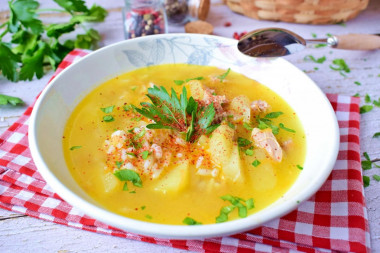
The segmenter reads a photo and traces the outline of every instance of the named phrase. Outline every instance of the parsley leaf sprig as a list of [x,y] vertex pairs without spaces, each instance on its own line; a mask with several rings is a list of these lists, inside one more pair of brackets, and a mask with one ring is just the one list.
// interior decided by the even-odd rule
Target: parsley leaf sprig
[[136,111],[145,117],[154,121],[156,123],[148,124],[146,127],[150,129],[172,129],[184,134],[186,141],[191,142],[195,141],[201,134],[210,134],[220,124],[212,124],[216,113],[213,103],[212,103],[207,106],[202,106],[192,97],[187,98],[187,91],[185,87],[183,87],[182,94],[178,97],[174,89],[171,89],[171,96],[163,86],[159,87],[155,86],[152,88],[148,88],[148,92],[147,97],[150,99],[151,103],[145,102],[140,103],[141,108],[134,107]]
[[[44,67],[49,66],[55,69],[58,65],[69,52],[75,48],[93,49],[97,47],[97,43],[101,38],[98,32],[93,29],[86,29],[83,25],[84,22],[100,22],[104,20],[107,14],[105,9],[95,4],[89,9],[83,0],[54,0],[62,9],[39,9],[39,3],[34,0],[8,0],[9,10],[9,19],[4,23],[0,25],[0,70],[3,76],[9,80],[15,82],[22,80],[31,80],[35,77],[40,78],[44,75]],[[39,18],[39,13],[44,11],[66,13],[71,16],[68,22],[56,24],[44,25]],[[61,36],[75,30],[78,26],[82,26],[85,33],[76,35],[76,39],[62,42]],[[7,41],[3,40],[7,34],[10,39]]]

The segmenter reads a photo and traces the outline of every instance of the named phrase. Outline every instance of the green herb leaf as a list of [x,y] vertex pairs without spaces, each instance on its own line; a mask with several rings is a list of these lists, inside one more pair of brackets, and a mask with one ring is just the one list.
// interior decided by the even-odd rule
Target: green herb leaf
[[128,191],[128,189],[129,191],[128,186],[126,181],[123,186],[123,190],[122,188],[123,191]]
[[131,156],[137,158],[137,155],[133,153],[127,152],[126,154]]
[[183,221],[184,224],[189,225],[200,225],[203,223],[198,222],[192,218],[188,217],[186,217]]
[[131,191],[128,193],[133,194],[137,193],[135,192],[137,191]]
[[8,79],[12,81],[17,81],[18,77],[17,69],[18,67],[18,63],[21,59],[19,56],[13,53],[9,45],[0,41],[0,71],[1,69],[3,75]]
[[324,44],[320,43],[321,44],[315,44],[314,48],[315,47],[316,48],[320,48],[328,46],[326,45],[328,44]]
[[366,159],[366,160],[370,161],[370,158],[367,152],[364,152],[363,155]]
[[177,85],[181,85],[185,82],[182,80],[174,80],[174,83]]
[[120,168],[123,164],[123,162],[121,161],[116,161],[115,164],[118,169],[120,169]]
[[146,207],[147,206],[141,206],[141,210],[144,210]]
[[187,82],[188,82],[192,80],[202,80],[205,78],[203,77],[196,77],[194,78],[189,78],[184,81]]
[[232,123],[228,121],[227,122],[228,126],[232,129],[235,129],[235,125]]
[[364,170],[368,170],[372,168],[372,162],[368,160],[364,160],[366,161],[361,161],[362,169]]
[[260,165],[262,163],[256,159],[252,164],[255,168],[256,167]]
[[146,160],[150,154],[150,152],[146,150],[147,151],[143,151],[141,154],[143,159]]
[[357,81],[356,81],[353,83],[359,86],[361,85],[361,83]]
[[1,94],[0,95],[0,105],[5,105],[9,104],[13,106],[19,105],[24,103],[21,99],[17,97],[9,96]]
[[230,71],[230,68],[228,68],[228,70],[224,73],[221,75],[216,77],[220,80],[220,82],[224,82],[222,81],[226,78]]
[[364,187],[368,187],[370,184],[370,178],[367,176],[363,176],[363,183]]
[[265,115],[265,118],[267,118],[271,119],[276,118],[283,114],[283,112],[279,111],[277,112],[272,112]]
[[130,105],[124,105],[123,108],[124,111],[129,111],[134,109],[134,107],[133,106],[129,104]]
[[113,105],[108,107],[103,108],[99,108],[105,113],[111,113],[113,110],[115,106]]
[[373,136],[372,138],[375,138],[380,137],[380,132],[376,132]]
[[73,146],[71,147],[70,148],[71,152],[73,150],[82,148],[82,146]]
[[240,137],[238,137],[237,142],[239,147],[244,147],[251,144],[252,142],[250,140]]
[[245,152],[245,154],[249,156],[253,156],[254,152],[252,149],[246,149]]
[[306,61],[310,60],[316,63],[317,63],[321,64],[325,62],[323,61],[326,61],[326,57],[324,56],[317,59],[313,57],[315,56],[309,55],[308,55],[304,57],[305,62]]
[[343,71],[347,73],[350,73],[350,69],[346,63],[343,59],[334,59],[332,63],[334,64],[329,67],[333,70],[340,71],[342,74],[342,70]]
[[149,215],[144,216],[148,219],[152,219],[152,217],[153,216]]
[[311,34],[313,38],[317,38],[317,34],[313,33],[311,33]]
[[297,132],[295,130],[285,127],[283,123],[280,123],[279,126],[280,128],[289,132],[293,133]]
[[207,135],[211,134],[214,130],[220,126],[222,124],[217,124],[209,126],[206,130],[206,135]]
[[371,101],[371,99],[369,95],[367,93],[365,96],[365,101],[366,103],[370,103]]
[[[192,142],[198,138],[202,133],[207,132],[208,134],[218,126],[211,127],[212,122],[214,121],[215,113],[215,109],[213,103],[212,103],[205,107],[199,106],[193,97],[187,98],[187,92],[185,86],[179,99],[173,88],[170,96],[164,87],[160,87],[154,86],[153,88],[149,88],[147,96],[148,96],[152,103],[145,102],[141,103],[142,108],[135,107],[135,111],[139,113],[143,116],[153,120],[156,123],[145,126],[150,129],[172,129],[182,133],[186,133],[186,141]],[[189,123],[188,121],[188,116],[192,117]]]
[[360,114],[363,114],[369,112],[373,109],[373,106],[371,105],[364,105],[360,107]]
[[297,164],[298,165],[296,165],[298,169],[303,170],[303,167]]
[[360,97],[360,94],[359,93],[355,93],[357,94],[353,95],[353,97]]
[[247,209],[249,210],[254,208],[254,203],[253,198],[251,198],[246,201],[245,202]]
[[373,103],[375,106],[380,107],[380,97],[378,100],[374,100]]
[[103,121],[108,122],[113,122],[114,120],[113,116],[111,115],[107,115],[103,117]]
[[253,128],[249,123],[245,122],[244,121],[243,126],[244,128],[250,131],[254,130],[253,129]]
[[375,179],[378,183],[380,180],[380,176],[376,174],[374,176],[373,174],[373,179]]
[[133,184],[134,185],[138,187],[142,187],[142,182],[140,176],[135,171],[127,169],[123,169],[115,172],[114,173],[115,176],[121,181],[131,181]]
[[88,9],[85,4],[85,1],[81,0],[54,0],[55,2],[66,10],[71,13],[76,12],[88,12]]

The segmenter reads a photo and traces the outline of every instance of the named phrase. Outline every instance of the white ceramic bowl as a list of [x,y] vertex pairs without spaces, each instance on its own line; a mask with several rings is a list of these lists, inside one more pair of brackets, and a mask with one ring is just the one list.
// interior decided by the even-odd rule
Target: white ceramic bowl
[[[151,36],[125,41],[105,47],[90,54],[62,71],[43,92],[36,103],[31,117],[29,131],[29,143],[33,159],[39,171],[50,186],[64,199],[87,214],[110,225],[132,232],[150,236],[181,239],[212,237],[232,234],[254,228],[270,220],[284,215],[297,207],[299,203],[311,197],[322,185],[330,173],[336,160],[339,146],[339,135],[337,121],[333,110],[328,100],[315,83],[301,71],[283,59],[255,59],[240,54],[236,48],[237,41],[221,37],[184,34],[166,34],[164,35]],[[225,69],[229,67],[234,71],[239,72],[269,87],[286,100],[297,113],[305,129],[307,144],[307,153],[303,171],[294,184],[283,197],[263,210],[242,219],[216,224],[197,226],[175,225],[165,225],[145,222],[124,217],[106,210],[87,195],[79,186],[71,175],[64,160],[61,140],[66,122],[76,105],[94,88],[116,75],[149,65],[163,64],[165,63],[186,63],[216,66]]]

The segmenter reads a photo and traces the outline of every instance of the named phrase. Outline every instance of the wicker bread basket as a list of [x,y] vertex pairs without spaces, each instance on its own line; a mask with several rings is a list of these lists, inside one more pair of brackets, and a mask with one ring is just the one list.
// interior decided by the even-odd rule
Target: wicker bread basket
[[233,11],[255,19],[279,21],[298,23],[323,24],[344,22],[355,17],[363,10],[367,7],[369,0],[226,0],[228,7]]

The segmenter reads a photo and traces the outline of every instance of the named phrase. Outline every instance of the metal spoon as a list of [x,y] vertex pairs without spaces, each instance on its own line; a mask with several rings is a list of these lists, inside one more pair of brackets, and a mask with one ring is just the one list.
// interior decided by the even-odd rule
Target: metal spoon
[[300,51],[304,49],[307,43],[311,43],[326,44],[331,47],[335,48],[353,50],[371,50],[380,49],[380,34],[373,35],[367,34],[352,34],[333,36],[323,39],[311,39],[305,40],[300,36],[288,30],[280,28],[266,28],[264,29],[255,30],[247,34],[240,39],[237,46],[238,50],[244,54],[255,57],[275,57],[289,55]]

